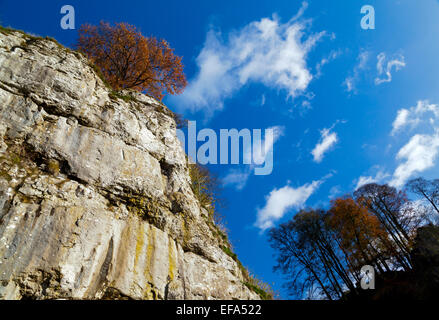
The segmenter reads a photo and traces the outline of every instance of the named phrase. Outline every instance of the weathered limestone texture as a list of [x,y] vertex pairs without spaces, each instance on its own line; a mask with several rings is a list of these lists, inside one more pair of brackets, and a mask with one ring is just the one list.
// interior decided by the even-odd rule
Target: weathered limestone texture
[[245,278],[239,265],[220,248],[228,245],[218,234],[218,230],[192,193],[184,152],[176,136],[176,127],[173,115],[164,105],[145,95],[128,91],[115,95],[100,79],[84,57],[48,39],[35,38],[21,33],[0,31],[0,299],[106,299],[259,299],[258,295],[244,286]]

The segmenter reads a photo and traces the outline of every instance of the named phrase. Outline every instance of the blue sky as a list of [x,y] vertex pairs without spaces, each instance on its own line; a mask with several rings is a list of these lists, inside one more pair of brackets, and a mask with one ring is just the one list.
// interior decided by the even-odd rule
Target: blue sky
[[[229,129],[277,127],[279,135],[273,145],[274,167],[271,175],[256,176],[247,165],[209,165],[210,169],[230,183],[237,176],[239,183],[225,185],[223,195],[228,205],[223,211],[236,253],[249,269],[287,297],[281,286],[283,277],[272,272],[274,261],[263,227],[277,224],[288,219],[303,206],[328,206],[330,199],[353,191],[359,183],[376,181],[402,187],[407,179],[421,175],[428,178],[438,177],[439,126],[439,2],[435,0],[412,1],[408,0],[357,0],[309,1],[305,5],[300,1],[285,0],[257,1],[78,1],[0,1],[0,23],[36,34],[52,36],[69,47],[75,42],[77,31],[60,29],[60,6],[67,4],[75,6],[76,26],[86,22],[95,24],[101,21],[134,23],[144,34],[165,38],[182,58],[190,85],[182,96],[165,98],[164,102],[173,110],[184,114],[185,118],[197,121],[198,128]],[[364,30],[360,28],[361,7],[367,4],[375,8],[375,30]]]

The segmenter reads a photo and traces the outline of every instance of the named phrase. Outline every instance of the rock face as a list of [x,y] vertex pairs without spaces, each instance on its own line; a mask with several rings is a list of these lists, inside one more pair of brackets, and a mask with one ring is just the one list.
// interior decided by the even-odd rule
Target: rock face
[[121,298],[144,299],[259,299],[258,295],[247,288],[242,268],[221,248],[228,245],[194,196],[191,189],[185,155],[176,136],[176,127],[173,115],[164,105],[145,95],[131,92],[116,95],[106,87],[85,58],[49,39],[34,38],[18,32],[0,31],[0,299],[48,299],[57,298],[88,299]]

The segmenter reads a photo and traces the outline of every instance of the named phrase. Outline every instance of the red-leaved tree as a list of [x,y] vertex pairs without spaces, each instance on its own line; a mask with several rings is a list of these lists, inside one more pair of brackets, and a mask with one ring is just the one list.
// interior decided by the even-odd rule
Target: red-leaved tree
[[95,26],[87,24],[81,26],[77,43],[78,50],[86,55],[95,65],[99,67],[106,81],[115,89],[132,89],[147,93],[156,98],[161,100],[165,94],[180,94],[187,84],[183,69],[181,58],[175,55],[173,50],[165,40],[158,40],[153,37],[145,37],[134,26],[124,23],[118,23],[113,26],[102,21],[99,26]]

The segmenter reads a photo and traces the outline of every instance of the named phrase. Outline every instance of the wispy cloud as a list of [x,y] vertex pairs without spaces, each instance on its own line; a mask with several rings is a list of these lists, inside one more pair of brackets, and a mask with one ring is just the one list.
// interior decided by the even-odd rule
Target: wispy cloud
[[260,105],[263,106],[265,105],[266,101],[265,93],[264,95],[263,93],[261,97],[261,101]]
[[404,60],[404,56],[400,55],[392,59],[387,59],[385,53],[383,52],[377,56],[378,63],[377,61],[377,66],[378,76],[375,80],[375,85],[379,85],[383,83],[392,81],[392,73],[391,75],[392,70],[397,71],[406,66],[406,64]]
[[324,128],[326,129],[321,130],[321,135],[320,140],[315,146],[311,153],[313,156],[313,160],[318,163],[322,161],[325,154],[326,153],[338,142],[338,138],[337,133],[333,132],[331,132],[332,128],[328,128],[330,129]]
[[430,104],[428,100],[419,100],[416,105],[408,109],[404,108],[398,110],[397,115],[392,125],[392,130],[391,135],[394,135],[404,128],[408,126],[412,129],[423,122],[427,122],[433,125],[433,127],[439,127],[435,124],[439,119],[439,106],[435,104]]
[[396,169],[393,175],[393,178],[389,184],[399,188],[404,185],[406,181],[416,173],[422,172],[434,166],[435,161],[439,150],[439,132],[436,132],[431,135],[425,135],[417,134],[412,137],[409,142],[400,149],[396,157],[399,160],[405,160]]
[[355,189],[356,190],[358,189],[364,185],[372,183],[377,183],[384,182],[382,181],[390,176],[391,175],[381,170],[380,170],[374,175],[376,176],[360,176],[357,181]]
[[235,169],[230,169],[226,176],[221,179],[223,185],[226,186],[233,186],[237,190],[241,190],[244,188],[251,173],[251,169],[247,168],[243,170]]
[[173,98],[177,107],[193,111],[202,110],[211,114],[217,110],[221,110],[226,99],[231,97],[244,86],[249,83],[261,83],[270,88],[280,89],[286,91],[288,97],[294,97],[304,92],[313,78],[307,66],[307,55],[325,33],[307,34],[306,29],[308,22],[298,20],[306,8],[305,3],[296,16],[286,23],[281,23],[278,17],[266,18],[252,22],[240,30],[232,32],[223,41],[223,35],[211,29],[208,33],[204,45],[196,60],[198,68],[198,73],[190,82],[183,94]]
[[318,180],[308,184],[306,184],[296,188],[287,185],[279,189],[273,189],[266,198],[266,205],[261,209],[257,209],[257,219],[255,223],[256,227],[263,231],[274,226],[274,223],[283,217],[290,209],[298,209],[304,206],[309,197],[312,195],[323,182],[323,180]]
[[357,62],[353,70],[349,76],[344,80],[343,84],[346,88],[347,92],[356,94],[357,92],[357,84],[360,79],[361,73],[366,67],[370,56],[370,53],[367,51],[361,51],[358,56],[357,58]]
[[398,111],[397,116],[394,121],[392,125],[392,131],[391,135],[395,135],[395,133],[399,131],[402,128],[409,122],[410,122],[409,118],[410,114],[410,111],[406,109],[401,109],[399,110]]
[[390,184],[397,187],[403,186],[405,182],[415,174],[422,172],[434,166],[439,150],[439,106],[435,104],[431,104],[428,100],[421,100],[417,102],[416,106],[406,109],[405,108],[398,110],[397,116],[393,122],[391,135],[395,136],[398,133],[403,129],[408,127],[412,130],[422,125],[422,130],[428,133],[419,133],[412,136],[409,141],[397,152],[396,159],[402,161],[395,170]]
[[338,57],[341,53],[341,52],[339,49],[338,51],[334,50],[332,51],[331,51],[327,57],[321,59],[320,62],[317,63],[315,68],[316,70],[315,78],[317,78],[321,77],[322,73],[322,68],[330,62]]
[[338,185],[331,187],[331,190],[330,188],[328,198],[332,200],[333,199],[342,193],[341,187]]
[[[388,58],[384,52],[382,52],[377,55],[377,62],[376,66],[378,74],[374,81],[377,86],[383,83],[392,81],[392,72],[398,71],[406,66],[403,54],[395,55],[391,58]],[[357,63],[352,71],[347,78],[343,81],[343,86],[345,86],[347,92],[357,94],[357,85],[360,80],[363,76],[364,71],[368,68],[368,62],[369,62],[371,53],[363,50],[360,53],[357,58]]]

